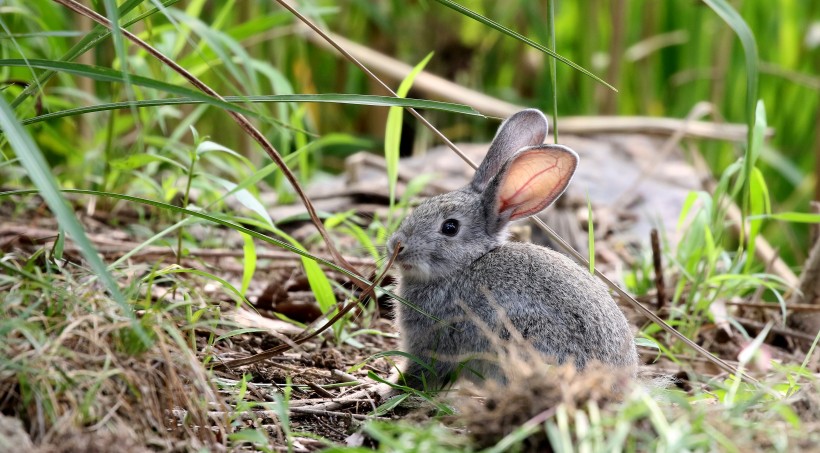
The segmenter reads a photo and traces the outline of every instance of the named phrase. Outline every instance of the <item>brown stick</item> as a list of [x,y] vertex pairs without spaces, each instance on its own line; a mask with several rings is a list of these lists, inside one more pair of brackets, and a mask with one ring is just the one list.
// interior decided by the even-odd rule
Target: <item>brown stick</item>
[[[603,133],[635,133],[671,135],[683,129],[684,119],[632,116],[572,116],[560,118],[561,133],[583,135]],[[415,78],[413,88],[428,97],[468,105],[485,115],[501,118],[505,118],[527,107],[510,103],[462,86],[436,75],[422,70]],[[342,48],[360,63],[366,65],[384,78],[401,81],[413,70],[412,66],[331,32],[323,31],[324,37],[310,33],[305,33],[305,39],[320,47],[331,49]],[[724,124],[706,121],[690,121],[685,129],[685,137],[703,138],[741,142],[746,140],[746,126],[741,124]],[[766,137],[773,137],[774,131],[771,127],[766,130]]]
[[[813,244],[810,254],[804,265],[799,284],[799,290],[794,293],[790,300],[790,304],[793,303],[812,305],[820,307],[820,241]],[[806,333],[813,338],[807,341],[813,341],[814,337],[820,330],[820,313],[816,312],[806,312],[804,313],[795,313],[788,317],[787,322],[788,326]]]
[[665,303],[666,298],[665,289],[665,283],[663,273],[661,248],[660,247],[658,230],[654,228],[651,231],[651,243],[653,258],[653,262],[655,274],[655,281],[658,311],[662,309]]
[[[770,330],[771,333],[792,337],[810,342],[814,341],[816,335],[812,335],[799,331],[791,329],[773,326]],[[766,324],[757,321],[741,318],[734,318],[738,323],[747,328],[752,328],[760,331],[764,328]]]
[[[751,308],[782,311],[783,307],[779,304],[771,303],[736,301],[727,301],[726,304],[729,305]],[[786,311],[797,312],[820,312],[820,305],[803,304],[791,303],[787,303],[785,306]]]
[[[362,288],[368,287],[358,275],[358,270],[344,259],[335,247],[317,214],[312,204],[293,173],[287,166],[280,154],[260,131],[245,117],[237,112],[227,111],[230,116],[238,123],[240,127],[258,143],[278,166],[290,183],[304,204],[310,217],[337,263],[358,277],[351,277],[356,284]],[[121,28],[117,25],[121,33],[127,38],[179,74],[199,90],[217,99],[225,101],[218,93],[178,64],[138,37],[130,32]],[[89,18],[109,29],[114,27],[107,18],[74,0],[53,0],[78,14]]]

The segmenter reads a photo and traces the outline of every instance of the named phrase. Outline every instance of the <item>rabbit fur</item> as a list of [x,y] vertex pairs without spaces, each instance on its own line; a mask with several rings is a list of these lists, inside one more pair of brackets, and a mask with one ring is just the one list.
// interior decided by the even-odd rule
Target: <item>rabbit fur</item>
[[401,224],[388,241],[388,254],[400,246],[396,259],[401,275],[398,293],[410,304],[398,303],[397,318],[405,351],[425,363],[409,360],[402,374],[405,383],[416,388],[438,389],[462,374],[472,380],[491,379],[504,382],[504,372],[492,356],[500,351],[497,345],[523,339],[546,359],[558,364],[571,360],[579,370],[594,360],[614,368],[635,370],[638,363],[636,348],[626,319],[603,284],[566,256],[541,246],[506,241],[508,222],[533,215],[544,209],[563,193],[577,166],[578,158],[574,151],[559,145],[543,145],[549,126],[544,115],[537,110],[529,109],[514,114],[502,124],[473,180],[461,189],[431,198],[421,204]]

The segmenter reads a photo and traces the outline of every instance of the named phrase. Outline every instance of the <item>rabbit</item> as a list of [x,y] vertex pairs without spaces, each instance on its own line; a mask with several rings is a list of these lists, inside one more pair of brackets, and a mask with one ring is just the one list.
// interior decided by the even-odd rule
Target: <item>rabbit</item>
[[404,351],[420,361],[408,360],[400,376],[406,385],[419,389],[441,389],[463,373],[469,380],[493,379],[504,383],[504,371],[492,357],[499,343],[510,342],[511,337],[521,338],[545,358],[558,364],[572,360],[579,371],[592,362],[627,371],[633,377],[638,364],[638,355],[628,322],[602,282],[566,256],[541,246],[507,241],[507,227],[510,222],[534,215],[553,203],[566,189],[578,165],[578,155],[566,146],[542,144],[549,129],[546,117],[539,110],[527,109],[515,114],[502,123],[471,183],[461,189],[433,197],[423,202],[403,221],[386,244],[390,256],[399,247],[395,260],[400,274],[398,293],[409,304],[397,303],[397,320]]

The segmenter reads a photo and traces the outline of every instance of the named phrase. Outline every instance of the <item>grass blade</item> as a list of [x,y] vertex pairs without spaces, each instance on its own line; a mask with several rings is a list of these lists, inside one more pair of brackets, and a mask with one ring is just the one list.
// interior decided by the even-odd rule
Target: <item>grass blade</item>
[[531,40],[520,34],[506,27],[463,6],[450,0],[435,0],[437,2],[487,26],[516,39],[546,54],[580,72],[600,83],[615,92],[619,92],[616,88],[606,82],[588,70],[582,67],[552,50]]
[[[93,29],[62,56],[59,61],[71,61],[75,59],[98,44],[109,36],[111,32],[106,28],[100,25],[96,25]],[[38,76],[36,81],[30,85],[12,101],[11,105],[14,109],[23,102],[36,91],[38,87],[43,85],[52,77],[57,73],[53,70],[48,70]],[[119,7],[119,12],[120,16],[124,16],[145,1],[143,0],[128,0]],[[127,27],[152,15],[161,9],[154,8],[124,23],[122,27]],[[165,0],[160,4],[164,7],[171,6],[181,0]]]
[[41,151],[19,123],[9,105],[4,99],[0,98],[0,128],[34,184],[56,218],[61,228],[70,235],[93,270],[120,308],[124,316],[131,320],[133,330],[146,348],[151,345],[151,341],[147,334],[135,317],[133,310],[87,236],[84,229],[63,197],[47,163]]
[[[744,211],[747,216],[751,216],[770,213],[770,202],[767,185],[761,171],[755,165],[763,147],[764,135],[767,123],[764,104],[762,100],[757,102],[756,116],[752,138],[744,163],[744,191],[746,195],[744,199]],[[745,271],[750,272],[752,263],[754,259],[756,246],[755,241],[762,227],[762,220],[751,220],[747,247],[748,251],[745,266]]]
[[[317,103],[330,103],[360,105],[383,107],[403,107],[436,110],[474,116],[485,117],[467,105],[436,101],[417,99],[397,98],[389,96],[385,96],[350,94],[295,94],[289,95],[231,96],[225,96],[224,100],[229,103],[287,103],[294,102]],[[45,114],[30,118],[22,121],[23,126],[59,118],[104,111],[127,109],[132,107],[141,108],[160,106],[175,105],[204,104],[204,100],[187,97],[144,100],[131,102],[127,101],[101,104],[64,110]],[[259,117],[258,113],[243,109],[242,113]]]
[[782,212],[773,214],[751,216],[748,218],[752,220],[761,219],[768,219],[784,221],[794,223],[820,223],[820,214],[800,212]]
[[[404,109],[400,107],[391,107],[388,113],[386,125],[384,149],[389,188],[389,194],[390,212],[392,213],[395,202],[395,191],[398,174],[399,157],[403,115]],[[433,53],[429,53],[421,62],[417,64],[402,82],[396,92],[397,98],[405,98],[416,77],[423,69],[432,57]]]
[[[743,171],[741,176],[742,182],[741,225],[745,225],[745,217],[749,214],[750,178],[756,155],[759,155],[754,138],[757,113],[755,106],[758,95],[759,63],[758,51],[755,38],[748,25],[736,10],[725,0],[703,0],[735,33],[740,40],[744,51],[746,72],[746,105],[747,139]],[[749,238],[745,238],[745,228],[741,228],[739,246],[742,251],[743,246],[753,247]]]
[[274,233],[282,237],[294,247],[304,252],[302,256],[302,263],[309,285],[323,314],[334,315],[337,310],[330,311],[337,302],[331,283],[319,265],[316,260],[312,260],[308,253],[306,248],[299,243],[296,239],[282,231],[274,227],[273,229]]
[[244,244],[243,251],[243,273],[240,293],[243,295],[247,294],[251,282],[256,269],[257,261],[257,257],[255,245],[251,236],[242,234]]
[[103,67],[85,65],[76,63],[37,59],[4,59],[0,61],[0,66],[13,66],[37,68],[57,71],[79,76],[88,77],[97,81],[108,82],[128,83],[182,96],[186,96],[205,103],[247,115],[254,115],[251,111],[187,88],[149,78],[135,75],[123,76],[122,72]]
[[746,112],[748,128],[747,137],[747,146],[751,147],[753,130],[755,119],[755,103],[757,99],[759,72],[759,65],[757,45],[753,34],[744,20],[736,10],[725,0],[703,0],[726,24],[730,26],[740,40],[744,50],[746,70],[747,86]]
[[[554,143],[558,144],[559,139],[558,126],[558,99],[557,76],[557,71],[555,59],[551,58],[548,63],[550,81],[552,92],[552,111]],[[554,9],[555,0],[548,0],[548,14],[547,23],[549,38],[548,47],[554,51],[556,47]]]

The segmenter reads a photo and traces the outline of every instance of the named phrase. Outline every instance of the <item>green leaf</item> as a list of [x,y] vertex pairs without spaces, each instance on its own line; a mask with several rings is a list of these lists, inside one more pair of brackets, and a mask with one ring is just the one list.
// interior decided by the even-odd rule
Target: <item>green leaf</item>
[[434,0],[439,3],[500,32],[516,39],[542,52],[584,74],[607,87],[613,91],[617,92],[618,90],[588,70],[580,66],[552,50],[537,43],[510,29],[503,26],[494,21],[450,0]]
[[381,416],[389,412],[397,407],[409,397],[412,395],[408,393],[404,393],[389,399],[384,403],[376,408],[370,415],[377,416]]
[[[745,108],[747,127],[747,137],[743,171],[738,184],[742,184],[741,216],[744,218],[741,223],[745,225],[745,216],[749,215],[750,177],[752,168],[762,149],[762,139],[765,128],[765,122],[762,129],[756,124],[759,119],[765,120],[765,110],[762,103],[755,104],[758,98],[759,60],[756,40],[748,25],[736,10],[725,0],[703,0],[735,33],[740,40],[744,51],[746,74],[746,97]],[[739,251],[748,243],[747,247],[753,249],[754,245],[751,238],[745,238],[745,228],[740,228]],[[747,261],[751,261],[752,257],[750,251]],[[736,195],[737,190],[734,190],[732,196]]]
[[361,245],[366,249],[377,263],[381,259],[380,255],[376,247],[371,239],[363,229],[354,223],[346,220],[344,223],[345,227],[343,230],[358,240]]
[[225,333],[219,336],[214,339],[213,343],[216,343],[222,340],[236,336],[245,334],[250,333],[259,333],[266,332],[266,329],[256,328],[238,328],[240,329],[235,329]]
[[[753,140],[753,134],[755,118],[755,102],[758,97],[759,62],[756,41],[752,32],[740,14],[725,0],[703,0],[719,17],[731,27],[740,40],[744,50],[746,69],[747,88],[746,109],[748,129],[747,136],[747,147],[751,148]],[[747,148],[747,158],[751,151]]]
[[755,118],[751,143],[746,161],[747,168],[746,172],[747,176],[751,173],[751,169],[756,165],[758,159],[762,152],[764,144],[767,122],[765,106],[763,100],[758,100],[755,111]]
[[[198,144],[195,151],[197,155],[204,155],[209,153],[220,152],[227,154],[236,158],[245,164],[250,168],[254,168],[249,159],[233,150],[230,149],[223,145],[211,141],[205,140]],[[198,139],[194,140],[198,142]]]
[[683,226],[683,224],[687,217],[689,212],[699,197],[699,192],[691,191],[687,195],[680,212],[678,221],[676,229],[680,231]]
[[[385,140],[385,157],[389,188],[390,211],[392,214],[392,209],[395,203],[395,191],[398,174],[399,155],[402,124],[404,109],[400,107],[390,107],[386,121]],[[401,83],[396,93],[398,98],[405,98],[416,77],[423,69],[434,55],[431,51],[420,63],[418,63]]]
[[[753,167],[749,180],[749,216],[754,216],[770,214],[771,210],[768,188],[762,173],[759,168]],[[762,219],[757,218],[753,219],[750,218],[749,236],[748,243],[748,251],[745,266],[745,272],[750,272],[752,264],[754,260],[756,245],[755,241],[762,227]]]
[[[396,98],[391,96],[384,96],[349,94],[296,94],[290,95],[232,96],[225,96],[224,100],[228,103],[289,103],[294,102],[317,103],[329,103],[386,107],[396,106],[400,107],[435,110],[474,116],[485,117],[471,107],[460,104],[417,99]],[[133,107],[140,108],[173,105],[185,105],[210,103],[201,99],[195,99],[191,97],[160,99],[106,103],[48,113],[24,120],[22,124],[27,125],[58,118],[103,111],[127,109]],[[243,109],[241,113],[259,117],[258,113]],[[0,60],[1,66],[4,60]]]
[[635,345],[638,346],[650,348],[660,350],[660,347],[658,343],[652,339],[645,337],[634,338]]
[[820,223],[820,214],[807,213],[801,212],[783,212],[774,214],[750,216],[749,218],[753,220],[760,219],[769,219],[785,221],[795,223]]
[[275,225],[267,210],[264,205],[245,188],[236,190],[238,186],[233,182],[208,174],[204,174],[207,178],[215,181],[221,185],[233,195],[240,204],[257,214],[271,226]]
[[180,163],[176,160],[161,155],[153,154],[144,154],[136,154],[123,158],[117,159],[111,162],[111,167],[119,170],[128,171],[133,170],[153,162],[159,162],[171,165],[176,167],[184,172],[187,172],[188,168]]
[[[309,285],[323,314],[327,314],[336,303],[336,298],[331,284],[324,272],[315,260],[311,260],[306,256],[302,256],[302,262]],[[281,230],[275,229],[274,232],[283,238],[295,247],[305,252],[308,252],[298,241]]]
[[[744,158],[744,171],[743,216],[769,213],[768,188],[762,174],[755,164],[763,149],[764,136],[767,123],[764,103],[761,99],[757,104],[752,138]],[[763,222],[759,221],[751,221],[747,246],[748,250],[745,265],[745,269],[748,273],[754,260],[756,246],[755,241]]]
[[252,237],[248,235],[242,234],[244,242],[243,253],[244,251],[243,260],[243,275],[241,289],[242,294],[247,294],[248,289],[256,269],[257,257],[255,245]]
[[128,71],[129,60],[126,48],[126,43],[120,25],[120,15],[115,0],[103,0],[106,12],[107,18],[113,26],[111,30],[111,35],[113,39],[115,53],[119,61],[120,71],[125,82],[126,97],[132,99],[134,95],[130,80],[130,75]]
[[[258,116],[251,111],[207,95],[195,90],[149,78],[132,74],[124,76],[122,72],[103,67],[86,65],[76,63],[36,59],[1,59],[0,66],[16,66],[52,70],[69,74],[86,77],[99,81],[106,82],[128,83],[133,85],[140,86],[182,96],[186,96],[198,101],[225,109],[248,115]],[[125,107],[131,108],[130,101]]]
[[68,234],[77,245],[82,254],[114,300],[119,306],[123,315],[131,321],[132,328],[145,347],[150,346],[151,340],[135,316],[133,309],[126,299],[113,277],[108,271],[97,251],[87,236],[83,227],[62,195],[59,188],[43,155],[32,139],[18,122],[11,108],[1,96],[0,99],[0,128],[34,184],[56,218],[60,227]]
[[243,429],[243,430],[229,434],[228,437],[231,441],[238,442],[247,442],[255,445],[266,446],[270,444],[270,440],[267,438],[266,434],[259,430],[255,429]]
[[52,254],[53,258],[59,260],[63,259],[65,243],[65,232],[60,228],[56,239],[53,246],[53,250]]

